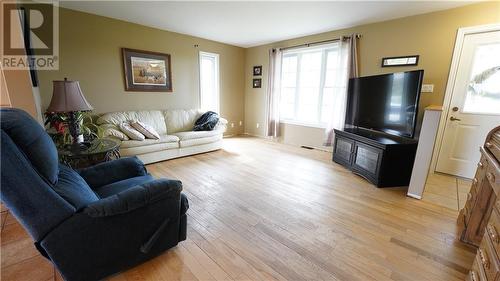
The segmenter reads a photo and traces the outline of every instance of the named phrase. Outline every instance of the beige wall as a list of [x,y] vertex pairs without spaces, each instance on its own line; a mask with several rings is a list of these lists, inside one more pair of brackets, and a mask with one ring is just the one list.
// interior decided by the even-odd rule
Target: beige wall
[[[147,27],[140,25],[66,9],[60,9],[60,71],[39,71],[40,89],[42,100],[42,110],[46,110],[52,95],[52,81],[65,78],[79,80],[84,95],[94,108],[96,113],[126,110],[179,108],[197,108],[199,104],[199,94],[198,51],[217,52],[220,56],[220,81],[221,115],[235,124],[234,128],[228,127],[228,134],[243,133],[243,126],[239,126],[239,121],[244,121],[244,67],[245,49],[194,37]],[[124,79],[121,52],[122,47],[167,53],[171,54],[173,93],[138,92],[125,92],[124,87]],[[199,47],[195,48],[196,43]]]
[[[420,109],[431,104],[442,105],[457,29],[463,27],[500,22],[500,2],[486,2],[466,6],[454,9],[371,24],[299,38],[247,49],[246,54],[245,73],[246,77],[245,92],[245,131],[250,134],[261,136],[265,134],[265,90],[267,86],[268,62],[268,49],[275,47],[282,47],[334,38],[359,32],[363,37],[359,40],[359,64],[361,76],[419,69],[424,69],[424,84],[434,84],[434,93],[422,93],[420,105]],[[282,125],[283,140],[288,143],[302,145],[321,146],[323,134],[323,130],[316,128],[306,128],[294,125]],[[415,67],[380,68],[381,57],[420,54],[419,66]],[[252,89],[252,69],[253,65],[263,65],[263,85],[261,89]],[[260,128],[256,128],[256,123],[260,123]]]
[[[425,69],[424,82],[435,84],[434,93],[422,93],[420,109],[430,104],[442,104],[456,32],[459,27],[472,26],[496,22],[500,22],[500,2],[486,2],[454,9],[371,24],[294,39],[257,47],[245,49],[194,37],[147,27],[126,22],[66,9],[60,9],[60,71],[39,71],[42,111],[48,106],[52,93],[52,80],[59,80],[66,77],[80,81],[83,92],[97,113],[124,110],[177,108],[196,108],[199,104],[198,51],[220,53],[221,101],[221,115],[227,118],[235,127],[228,126],[229,134],[243,133],[243,128],[238,121],[244,121],[246,133],[264,136],[265,120],[265,91],[267,84],[268,49],[272,47],[282,47],[334,38],[356,32],[362,34],[359,44],[360,76],[416,69]],[[168,53],[172,55],[172,67],[173,93],[129,92],[124,91],[124,80],[120,48],[124,47]],[[318,128],[306,128],[295,125],[282,125],[283,141],[298,145],[321,146],[323,130]],[[420,61],[418,67],[380,68],[381,57],[420,54]],[[263,83],[261,89],[252,89],[252,69],[253,65],[263,65]]]

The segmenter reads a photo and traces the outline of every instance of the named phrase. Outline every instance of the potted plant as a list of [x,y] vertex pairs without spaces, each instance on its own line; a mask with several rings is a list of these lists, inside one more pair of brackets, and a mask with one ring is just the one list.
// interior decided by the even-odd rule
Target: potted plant
[[[45,112],[45,125],[47,129],[47,133],[50,135],[57,147],[61,147],[67,144],[73,143],[69,126],[70,118],[69,114],[64,112]],[[75,126],[75,135],[78,135],[79,140],[78,142],[86,141],[88,142],[101,137],[100,127],[93,123],[92,117],[89,112],[77,111],[73,113],[77,126]]]

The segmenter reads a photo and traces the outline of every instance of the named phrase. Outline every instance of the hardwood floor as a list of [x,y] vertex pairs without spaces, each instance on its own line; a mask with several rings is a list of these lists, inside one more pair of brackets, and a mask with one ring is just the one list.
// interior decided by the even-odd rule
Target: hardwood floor
[[423,195],[422,200],[426,201],[458,211],[464,207],[469,192],[471,187],[472,181],[467,179],[460,178],[445,174],[435,173],[433,174],[429,174]]
[[[188,214],[188,239],[155,259],[110,278],[110,280],[368,280],[464,280],[467,269],[471,266],[475,251],[457,241],[455,237],[457,211],[430,203],[405,197],[406,190],[402,188],[378,189],[331,161],[329,153],[278,144],[259,139],[242,137],[226,139],[224,150],[148,165],[148,170],[157,177],[170,177],[182,180],[190,203]],[[50,263],[38,260],[39,255],[23,254],[18,250],[33,245],[21,239],[8,240],[8,225],[2,228],[2,280],[54,280],[53,270],[40,268]],[[11,243],[21,243],[25,246],[15,246]]]

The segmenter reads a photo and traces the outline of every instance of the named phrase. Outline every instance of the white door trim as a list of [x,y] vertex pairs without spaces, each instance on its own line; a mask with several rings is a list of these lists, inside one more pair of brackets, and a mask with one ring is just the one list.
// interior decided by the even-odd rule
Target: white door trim
[[443,113],[440,119],[438,130],[431,163],[431,171],[433,174],[436,170],[437,161],[440,150],[448,115],[449,108],[452,100],[453,90],[456,77],[464,40],[466,35],[494,31],[500,31],[500,24],[490,24],[486,25],[459,28],[457,32],[456,40],[453,53],[452,61],[447,82],[443,104]]

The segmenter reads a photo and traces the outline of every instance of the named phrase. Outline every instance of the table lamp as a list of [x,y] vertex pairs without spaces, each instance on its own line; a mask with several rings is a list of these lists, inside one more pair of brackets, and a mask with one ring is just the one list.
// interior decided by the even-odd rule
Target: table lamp
[[63,81],[53,81],[53,95],[50,103],[47,109],[48,112],[61,113],[67,113],[68,117],[68,121],[67,123],[70,134],[72,138],[73,145],[76,146],[83,140],[79,140],[80,130],[80,125],[76,117],[76,112],[81,111],[89,111],[93,109],[92,107],[85,98],[82,92],[78,81],[69,81],[65,77]]

